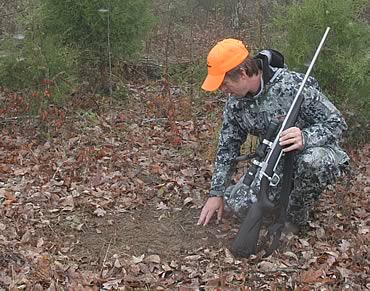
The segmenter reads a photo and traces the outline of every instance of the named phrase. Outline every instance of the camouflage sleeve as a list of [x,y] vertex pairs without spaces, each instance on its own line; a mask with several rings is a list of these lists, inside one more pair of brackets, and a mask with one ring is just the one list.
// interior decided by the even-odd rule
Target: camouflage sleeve
[[304,91],[305,99],[300,112],[301,117],[307,125],[302,130],[303,141],[305,148],[322,146],[326,144],[336,144],[341,137],[343,131],[347,130],[347,125],[343,117],[336,107],[332,104],[324,94],[322,94],[317,85],[313,85],[312,83],[317,84],[315,79],[311,78],[310,77],[312,85],[307,87]]
[[232,107],[226,104],[223,114],[223,122],[219,137],[218,148],[216,156],[213,175],[212,177],[211,188],[209,196],[223,196],[226,189],[230,182],[235,169],[235,164],[234,159],[239,156],[241,146],[246,140],[248,133],[240,127],[235,115],[235,112]]

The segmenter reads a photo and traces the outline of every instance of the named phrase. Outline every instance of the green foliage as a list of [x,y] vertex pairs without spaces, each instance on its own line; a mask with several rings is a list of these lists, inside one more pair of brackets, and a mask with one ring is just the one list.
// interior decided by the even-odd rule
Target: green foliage
[[116,56],[131,55],[140,47],[143,39],[150,26],[153,19],[150,12],[148,0],[106,0],[82,0],[78,1],[70,0],[44,0],[42,8],[42,29],[46,34],[59,35],[65,44],[82,49],[87,49],[96,53],[107,55],[108,22],[110,26],[110,32],[111,50]]
[[168,73],[170,80],[170,82],[179,85],[187,85],[190,81],[196,88],[200,87],[203,80],[207,73],[207,68],[205,62],[199,62],[197,63],[172,64],[168,68]]
[[370,42],[370,27],[361,18],[362,12],[370,5],[367,0],[306,0],[299,4],[293,4],[287,7],[275,18],[274,25],[275,44],[284,53],[288,66],[292,69],[305,72],[308,64],[327,26],[332,27],[329,36],[314,68],[313,74],[319,81],[322,87],[341,109],[348,114],[347,119],[350,123],[366,124],[370,117],[369,101],[370,97],[370,56],[369,52]]
[[[28,106],[31,113],[37,113],[38,109],[49,103],[62,103],[65,97],[65,93],[70,90],[73,85],[74,73],[76,70],[76,55],[75,51],[61,46],[56,39],[49,37],[42,38],[38,36],[27,33],[24,40],[7,39],[2,42],[0,46],[0,50],[4,56],[0,58],[0,75],[1,85],[14,90],[28,92],[27,96]],[[49,93],[45,94],[46,89]],[[40,98],[33,98],[38,96]]]
[[115,89],[113,93],[113,98],[118,101],[120,102],[124,102],[128,101],[130,94],[129,90],[123,82],[117,82],[115,85]]

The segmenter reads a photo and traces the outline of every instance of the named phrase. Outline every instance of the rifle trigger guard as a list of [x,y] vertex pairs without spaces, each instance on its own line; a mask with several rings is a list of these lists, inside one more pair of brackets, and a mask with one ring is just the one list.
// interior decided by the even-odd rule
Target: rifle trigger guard
[[266,173],[261,171],[261,174],[267,178],[270,182],[269,184],[274,187],[278,185],[280,181],[280,178],[275,172],[272,177],[268,176]]
[[278,185],[280,181],[280,178],[275,172],[270,180],[270,185],[274,187]]

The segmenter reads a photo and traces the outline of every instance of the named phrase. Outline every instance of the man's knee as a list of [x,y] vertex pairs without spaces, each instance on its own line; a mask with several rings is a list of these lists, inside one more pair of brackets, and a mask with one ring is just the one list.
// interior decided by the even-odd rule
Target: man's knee
[[333,183],[340,174],[340,166],[337,162],[333,152],[330,148],[320,147],[313,147],[315,148],[310,148],[301,153],[297,158],[296,173],[297,177],[303,179],[311,179],[318,180],[320,183],[329,184]]
[[334,155],[330,149],[322,147],[313,147],[315,148],[310,148],[306,150],[299,155],[297,159],[297,168],[298,172],[305,172],[309,171],[314,172],[323,168],[324,167],[332,167],[336,164]]
[[227,207],[236,215],[243,218],[246,214],[250,206],[257,201],[256,192],[249,187],[243,184],[239,185],[235,185],[229,186],[225,192],[224,196],[224,200]]

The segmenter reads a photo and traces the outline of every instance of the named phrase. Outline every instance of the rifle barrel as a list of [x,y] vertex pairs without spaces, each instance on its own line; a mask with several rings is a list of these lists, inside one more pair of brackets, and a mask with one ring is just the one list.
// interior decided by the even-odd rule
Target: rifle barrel
[[[282,148],[279,144],[279,138],[282,131],[293,126],[295,122],[297,117],[297,113],[302,103],[304,98],[301,94],[317,58],[323,45],[330,30],[330,27],[327,27],[325,32],[317,49],[302,82],[289,110],[286,117],[283,122],[281,127],[272,145],[271,150],[268,155],[261,168],[260,173],[269,177],[271,177],[281,157],[282,153]],[[273,165],[273,167],[270,166]]]

